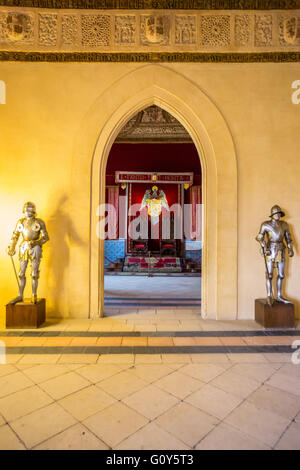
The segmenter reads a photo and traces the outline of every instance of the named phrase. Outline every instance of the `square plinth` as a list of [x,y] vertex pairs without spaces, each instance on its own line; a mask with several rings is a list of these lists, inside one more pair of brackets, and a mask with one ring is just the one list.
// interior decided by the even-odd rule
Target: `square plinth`
[[14,304],[6,304],[6,328],[37,328],[45,322],[46,316],[46,302],[44,298],[38,300],[36,304],[28,302],[21,302]]
[[275,301],[272,306],[268,305],[266,299],[255,299],[255,321],[260,324],[267,328],[295,328],[295,323],[294,304],[287,304],[280,302]]

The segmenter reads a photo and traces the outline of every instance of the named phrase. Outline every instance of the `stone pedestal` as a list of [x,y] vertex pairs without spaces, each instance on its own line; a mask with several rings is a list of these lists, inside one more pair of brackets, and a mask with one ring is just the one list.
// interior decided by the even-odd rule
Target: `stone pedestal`
[[268,305],[266,299],[255,299],[255,321],[260,324],[267,328],[295,328],[295,323],[294,304],[287,304],[280,302],[275,301],[272,306]]
[[46,316],[46,302],[44,298],[38,300],[36,304],[28,302],[21,302],[14,304],[6,304],[6,328],[37,328],[45,322]]

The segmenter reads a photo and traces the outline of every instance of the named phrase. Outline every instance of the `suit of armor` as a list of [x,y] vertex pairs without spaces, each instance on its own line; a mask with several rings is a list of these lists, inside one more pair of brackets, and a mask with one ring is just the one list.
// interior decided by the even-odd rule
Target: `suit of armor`
[[285,261],[286,248],[288,248],[288,253],[291,258],[294,254],[293,249],[293,243],[288,224],[284,221],[279,219],[285,215],[278,205],[272,207],[271,212],[271,219],[262,223],[259,233],[256,239],[261,245],[266,264],[266,274],[267,300],[269,305],[272,305],[274,301],[273,288],[272,283],[275,264],[277,268],[277,301],[287,303],[291,303],[282,296],[282,285],[284,277]]
[[20,270],[19,273],[19,291],[18,296],[10,303],[15,303],[23,300],[24,291],[26,283],[26,271],[29,260],[31,264],[32,290],[32,302],[37,303],[37,291],[39,275],[39,268],[42,255],[42,245],[47,242],[49,238],[44,221],[34,216],[36,215],[35,204],[27,202],[24,206],[23,211],[26,216],[18,220],[17,224],[12,236],[8,250],[8,254],[12,257],[15,253],[15,248],[21,234],[22,240],[19,249]]

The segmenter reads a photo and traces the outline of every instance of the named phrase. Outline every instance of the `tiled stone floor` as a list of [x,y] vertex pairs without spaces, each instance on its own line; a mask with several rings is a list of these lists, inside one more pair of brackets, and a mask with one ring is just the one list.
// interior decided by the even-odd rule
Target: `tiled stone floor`
[[105,291],[105,296],[110,298],[117,297],[128,297],[137,299],[140,298],[145,298],[150,299],[155,295],[156,298],[194,298],[200,297],[201,291],[201,277],[178,277],[162,276],[158,277],[138,276],[107,276],[106,274],[104,283]]
[[[7,364],[0,365],[0,449],[171,449],[300,449],[300,365],[292,365],[290,353],[273,353],[128,354],[7,354]],[[49,320],[40,332],[126,332],[130,331],[177,332],[195,331],[204,332],[248,332],[264,330],[253,321],[231,322],[215,322],[201,319],[195,309],[177,309],[136,310],[110,309],[104,319],[90,320]],[[77,339],[80,346],[81,336],[73,336],[70,341]],[[31,337],[21,336],[30,345]],[[236,336],[237,345],[245,337]],[[57,340],[62,338],[50,336],[46,340]]]
[[252,362],[252,355],[236,355],[233,362],[228,356],[217,355],[173,357],[135,356],[118,357],[106,355],[96,363],[87,363],[90,357],[71,360],[62,357],[54,364],[48,363],[47,359],[53,359],[53,355],[40,357],[36,364],[24,356],[14,364],[0,365],[0,449],[7,449],[183,449],[300,449],[300,367],[286,361],[286,355],[275,356],[275,362],[262,354]]

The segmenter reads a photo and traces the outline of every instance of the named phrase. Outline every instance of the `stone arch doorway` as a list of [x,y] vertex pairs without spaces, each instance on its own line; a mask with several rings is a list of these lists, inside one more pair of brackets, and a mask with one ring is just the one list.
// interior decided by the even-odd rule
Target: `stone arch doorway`
[[[96,144],[94,148],[90,172],[90,236],[89,277],[89,317],[104,316],[104,241],[97,236],[97,209],[100,204],[105,202],[105,173],[107,161],[111,147],[121,129],[130,118],[143,109],[154,104],[169,112],[186,128],[193,140],[199,154],[203,177],[203,244],[202,267],[202,317],[214,319],[237,319],[237,170],[234,144],[226,122],[216,106],[201,89],[180,74],[160,65],[149,65],[136,68],[108,88],[99,98],[86,117],[84,126],[90,140],[94,134]],[[75,178],[82,168],[86,174],[86,164],[81,157],[75,170]],[[77,152],[83,152],[84,138],[82,138]]]

